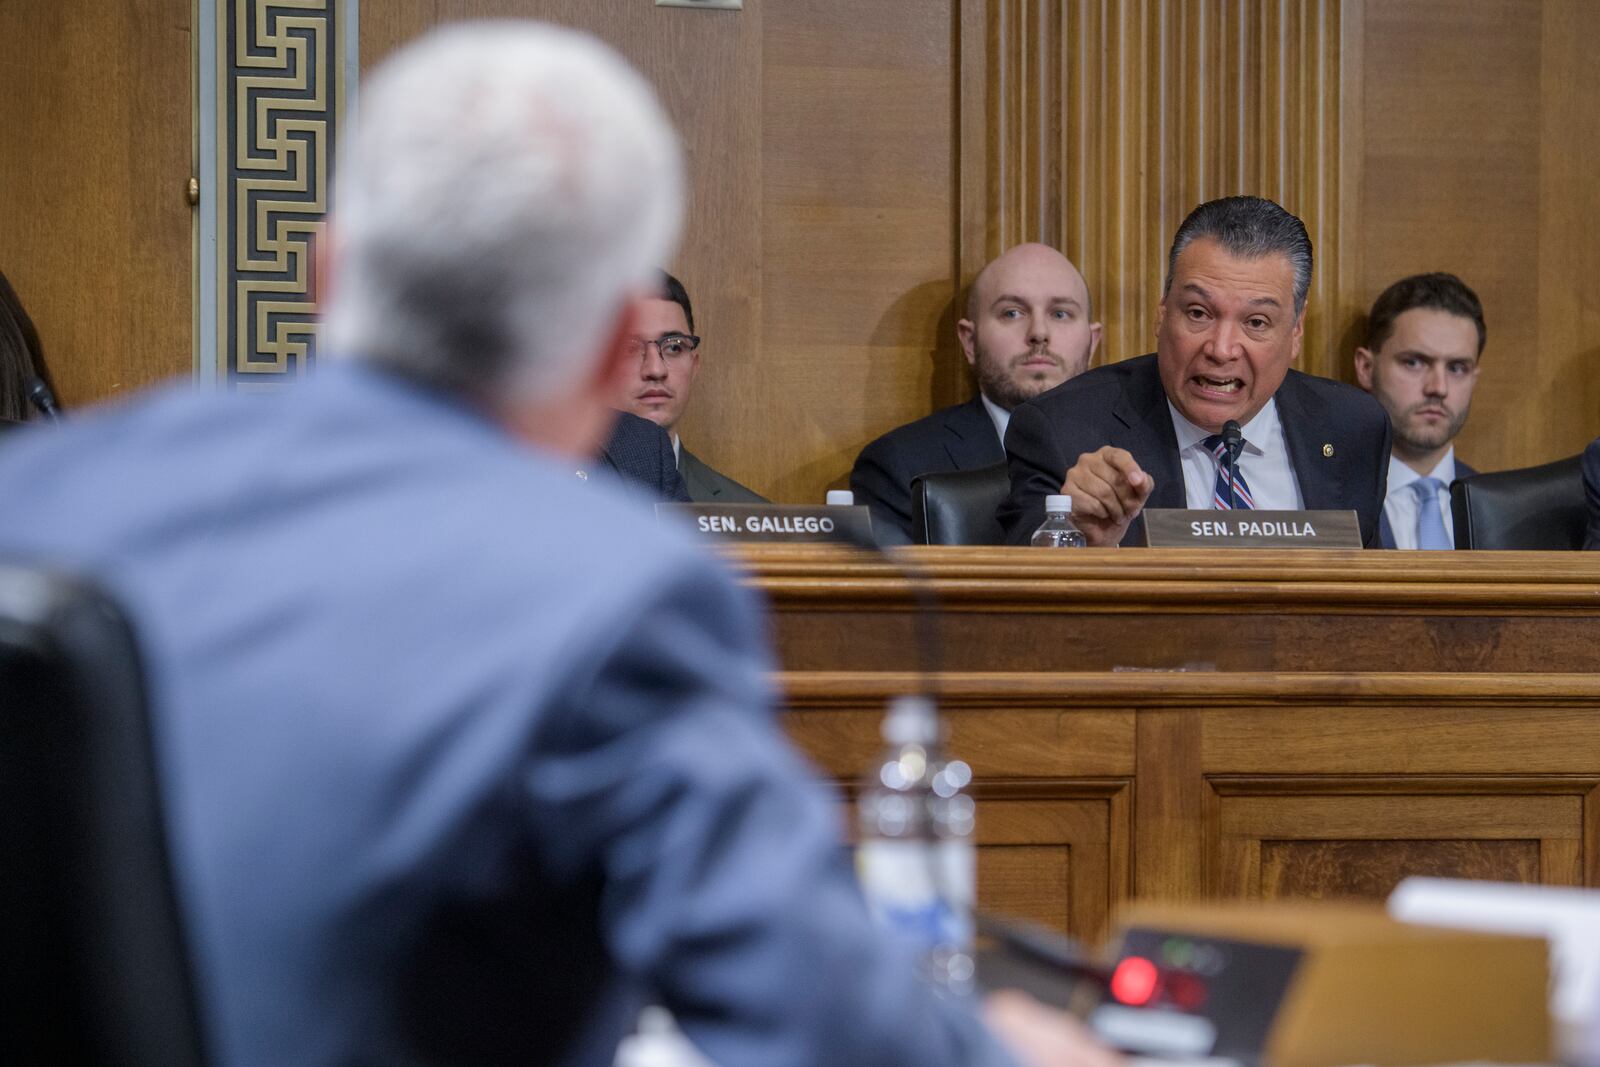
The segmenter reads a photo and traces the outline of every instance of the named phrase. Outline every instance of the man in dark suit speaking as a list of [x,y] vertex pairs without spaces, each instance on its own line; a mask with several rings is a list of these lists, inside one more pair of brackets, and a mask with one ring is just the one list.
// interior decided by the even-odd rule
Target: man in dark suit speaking
[[978,380],[979,394],[968,402],[943,409],[884,434],[861,450],[849,480],[857,502],[871,508],[875,533],[882,544],[902,544],[911,541],[911,485],[915,478],[926,473],[981,469],[1005,462],[1003,440],[1012,409],[1086,369],[1102,333],[1093,316],[1087,285],[1076,267],[1061,252],[1042,244],[1022,244],[1009,250],[984,267],[971,286],[965,317],[956,325],[960,345]]
[[[1011,543],[1025,543],[1044,518],[1044,496],[1061,492],[1073,497],[1073,517],[1092,545],[1137,544],[1143,536],[1139,516],[1146,506],[1169,508],[1253,507],[1264,509],[1355,509],[1365,544],[1375,544],[1391,446],[1389,419],[1379,403],[1356,388],[1289,370],[1299,352],[1312,269],[1312,245],[1301,221],[1271,201],[1255,197],[1233,197],[1201,204],[1185,219],[1174,236],[1159,317],[1156,353],[1090,371],[1014,410],[1006,440],[1012,492],[997,514]],[[1239,422],[1245,443],[1231,491],[1224,492],[1219,435],[1228,421]]]

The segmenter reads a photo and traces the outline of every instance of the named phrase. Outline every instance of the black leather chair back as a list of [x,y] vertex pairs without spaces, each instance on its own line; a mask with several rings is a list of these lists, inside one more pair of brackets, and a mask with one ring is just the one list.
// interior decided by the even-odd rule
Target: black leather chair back
[[203,1062],[198,1012],[168,857],[140,664],[131,630],[110,601],[85,585],[23,568],[0,566],[0,1062],[189,1067]]
[[1452,482],[1451,498],[1456,547],[1478,549],[1569,550],[1582,549],[1587,521],[1586,504],[1581,471],[1581,457],[1575,456],[1539,466],[1477,475]]
[[996,545],[1004,543],[1003,531],[996,517],[996,511],[1009,494],[1008,466],[1002,463],[974,470],[923,474],[912,481],[912,530],[914,543],[949,545]]

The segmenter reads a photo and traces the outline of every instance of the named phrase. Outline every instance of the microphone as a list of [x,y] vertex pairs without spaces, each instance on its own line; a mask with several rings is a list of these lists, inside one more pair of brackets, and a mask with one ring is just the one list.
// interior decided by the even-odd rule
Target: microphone
[[1240,424],[1235,420],[1230,419],[1223,426],[1222,435],[1228,465],[1229,509],[1236,509],[1237,502],[1236,497],[1235,482],[1238,460],[1244,444]]
[[62,414],[53,392],[49,386],[42,378],[35,376],[27,387],[27,397],[37,410],[52,422],[62,421]]

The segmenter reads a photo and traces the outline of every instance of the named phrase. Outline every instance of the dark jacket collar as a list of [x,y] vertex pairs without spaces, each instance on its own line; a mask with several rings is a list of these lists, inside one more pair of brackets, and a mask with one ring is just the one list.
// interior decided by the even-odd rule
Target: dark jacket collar
[[942,444],[957,470],[972,470],[1004,462],[1005,452],[996,432],[994,423],[982,402],[981,396],[974,396],[969,402],[947,409],[943,423],[947,434]]

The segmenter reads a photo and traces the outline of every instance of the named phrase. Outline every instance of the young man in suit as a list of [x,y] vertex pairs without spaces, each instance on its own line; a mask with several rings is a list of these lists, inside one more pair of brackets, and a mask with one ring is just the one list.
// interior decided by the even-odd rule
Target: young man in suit
[[1376,299],[1369,316],[1365,344],[1355,352],[1357,382],[1379,400],[1389,415],[1394,433],[1387,492],[1379,530],[1382,547],[1408,549],[1454,549],[1454,534],[1449,493],[1450,482],[1477,472],[1456,458],[1452,443],[1467,419],[1486,340],[1484,312],[1476,294],[1458,277],[1444,272],[1409,276],[1392,284]]
[[698,503],[765,503],[765,498],[709,466],[684,447],[676,428],[688,405],[700,363],[700,338],[694,334],[693,306],[683,284],[671,274],[661,272],[658,289],[643,301],[631,347],[638,357],[637,375],[629,378],[619,408],[653,422],[668,434],[689,499]]
[[[1312,269],[1312,247],[1302,221],[1271,201],[1254,197],[1231,197],[1199,205],[1175,233],[1157,323],[1157,353],[1095,369],[1015,409],[1007,439],[1012,492],[997,514],[1011,543],[1025,543],[1044,518],[1044,497],[1058,492],[1073,496],[1073,516],[1092,546],[1140,543],[1143,507],[1194,508],[1245,506],[1267,509],[1355,509],[1364,542],[1375,546],[1389,458],[1389,421],[1377,402],[1356,388],[1290,370],[1299,353]],[[1244,441],[1232,492],[1222,492],[1221,432],[1229,420],[1242,425]]]
[[871,508],[875,533],[882,544],[902,544],[911,542],[911,484],[921,474],[985,468],[1005,462],[1004,438],[1013,408],[1081,373],[1087,366],[1101,337],[1101,324],[1093,321],[1090,297],[1081,272],[1059,251],[1039,243],[1015,246],[988,264],[972,283],[964,318],[957,323],[958,340],[980,386],[976,397],[885,433],[862,450],[849,478],[857,502]]

